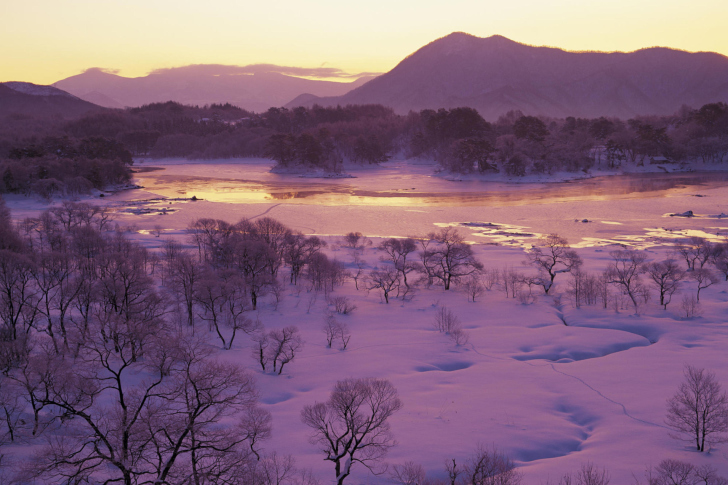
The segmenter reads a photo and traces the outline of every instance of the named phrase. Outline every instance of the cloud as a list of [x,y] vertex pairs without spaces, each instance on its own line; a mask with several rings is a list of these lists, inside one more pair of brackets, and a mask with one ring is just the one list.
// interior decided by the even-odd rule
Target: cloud
[[90,67],[92,68],[85,69],[82,73],[97,72],[111,74],[118,75],[120,71],[119,69],[106,68],[96,67]]
[[149,72],[150,75],[162,75],[166,73],[184,71],[201,75],[220,76],[247,75],[269,73],[275,73],[297,77],[316,78],[325,78],[356,79],[366,76],[375,76],[381,74],[368,72],[356,73],[348,73],[339,68],[329,67],[320,67],[310,68],[286,66],[281,66],[270,64],[254,64],[243,66],[211,64],[198,64],[179,67],[158,69]]

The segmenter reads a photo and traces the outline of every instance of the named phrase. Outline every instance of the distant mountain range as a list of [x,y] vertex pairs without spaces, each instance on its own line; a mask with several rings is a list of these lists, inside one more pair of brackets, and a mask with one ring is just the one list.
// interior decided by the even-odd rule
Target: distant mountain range
[[129,78],[99,69],[90,69],[81,74],[58,81],[52,85],[80,98],[99,105],[112,108],[135,107],[155,102],[175,101],[183,104],[202,105],[217,103],[229,103],[251,111],[261,112],[271,107],[280,107],[303,93],[328,97],[341,95],[371,79],[371,75],[362,77],[352,82],[337,82],[303,78],[295,75],[342,75],[339,70],[330,68],[312,69],[290,68],[268,65],[238,66],[210,65],[193,65],[183,67],[158,70],[142,77]]
[[18,114],[37,117],[76,118],[94,110],[101,110],[99,106],[83,100],[64,91],[51,86],[46,86],[23,82],[0,83],[0,115],[7,115]]
[[563,117],[567,116],[586,117],[612,116],[625,119],[640,115],[663,115],[675,113],[683,104],[696,108],[710,102],[728,101],[728,57],[716,53],[704,52],[693,53],[665,48],[648,48],[629,53],[571,52],[555,48],[524,45],[500,36],[481,38],[463,33],[453,33],[423,47],[403,60],[392,70],[341,96],[321,97],[312,93],[301,95],[285,106],[289,107],[318,105],[383,104],[403,114],[411,110],[447,108],[466,106],[475,108],[487,119],[493,120],[510,110],[521,110],[524,114]]
[[710,52],[693,53],[660,47],[643,49],[629,53],[571,52],[549,47],[536,47],[518,43],[501,36],[482,38],[463,33],[453,33],[423,47],[404,59],[393,70],[378,76],[363,74],[353,82],[324,81],[320,78],[355,78],[335,68],[301,68],[266,65],[235,66],[199,65],[157,70],[143,77],[129,78],[95,68],[44,87],[26,83],[0,83],[0,113],[21,112],[28,114],[75,117],[99,106],[114,108],[133,107],[155,102],[176,101],[184,104],[201,105],[226,102],[251,111],[262,112],[273,106],[331,106],[353,104],[383,104],[404,115],[411,110],[450,108],[465,106],[476,108],[486,119],[492,120],[513,109],[532,115],[589,117],[610,116],[626,119],[639,115],[665,115],[675,113],[683,104],[696,108],[711,102],[728,102],[728,57]]

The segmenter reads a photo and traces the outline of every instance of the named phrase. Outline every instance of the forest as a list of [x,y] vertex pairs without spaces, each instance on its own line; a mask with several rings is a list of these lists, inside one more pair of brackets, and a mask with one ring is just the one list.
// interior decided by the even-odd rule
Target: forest
[[[272,414],[260,405],[254,373],[276,379],[290,372],[306,344],[301,333],[314,334],[287,316],[288,325],[268,328],[257,308],[277,309],[283,298],[299,299],[298,315],[308,314],[320,299],[326,301],[318,339],[328,348],[346,353],[353,331],[345,321],[358,307],[342,288],[381,295],[381,305],[396,312],[394,300],[407,307],[417,294],[458,293],[473,304],[495,291],[527,308],[540,297],[567,300],[572,306],[645,312],[651,300],[665,311],[676,293],[682,295],[678,310],[687,320],[699,316],[701,292],[728,279],[728,245],[695,237],[676,241],[666,259],[648,259],[646,251],[614,249],[603,271],[585,272],[580,254],[556,234],[541,237],[526,253],[522,265],[499,268],[493,259],[481,260],[456,228],[450,227],[419,237],[374,241],[356,232],[337,239],[306,236],[268,217],[234,223],[204,218],[191,223],[184,238],[162,240],[158,250],[149,250],[118,226],[109,210],[81,202],[67,202],[14,224],[4,203],[0,207],[0,481],[58,483],[200,483],[313,485],[320,483],[310,470],[296,468],[294,457],[280,455],[264,446],[272,431]],[[339,485],[358,467],[389,474],[394,484],[520,484],[523,476],[511,457],[499,449],[480,446],[469,456],[445,457],[444,480],[425,480],[425,469],[415,461],[382,468],[385,455],[396,443],[388,421],[403,405],[397,390],[387,379],[348,379],[337,381],[328,401],[304,406],[300,419],[311,431],[311,443],[319,445]],[[669,402],[665,422],[698,453],[706,452],[728,432],[728,399],[711,370],[686,366],[684,382]],[[667,458],[646,473],[647,484],[726,484],[715,468]],[[471,334],[452,309],[437,302],[430,326],[456,349],[465,349]],[[578,470],[564,474],[557,484],[608,485],[609,469],[587,462]],[[227,360],[223,354],[248,348],[248,359]],[[347,253],[341,261],[328,252],[330,244]],[[669,482],[678,473],[691,481]],[[553,293],[555,283],[562,285],[561,297]],[[365,338],[361,327],[354,338]],[[32,447],[27,456],[17,450]]]
[[[69,121],[10,116],[0,123],[0,155],[4,182],[0,192],[61,191],[70,174],[59,174],[54,166],[75,166],[68,191],[122,181],[124,168],[113,163],[130,164],[132,157],[207,159],[245,157],[268,157],[283,169],[294,167],[342,172],[345,164],[379,164],[393,157],[420,158],[438,161],[443,170],[455,173],[502,173],[515,177],[530,174],[550,174],[556,172],[586,172],[595,167],[608,170],[648,164],[715,165],[728,160],[728,104],[711,103],[696,109],[685,107],[672,116],[638,117],[627,121],[609,118],[587,119],[575,118],[553,119],[508,112],[493,123],[485,121],[476,110],[467,107],[412,112],[404,116],[395,114],[391,109],[377,105],[299,108],[271,108],[263,113],[252,113],[231,105],[186,106],[170,101],[122,110],[106,110]],[[111,176],[101,181],[91,165],[110,162]]]

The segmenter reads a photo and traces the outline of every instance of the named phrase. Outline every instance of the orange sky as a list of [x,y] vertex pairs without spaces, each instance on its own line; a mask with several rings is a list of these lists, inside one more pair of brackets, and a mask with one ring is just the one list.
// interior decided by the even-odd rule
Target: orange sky
[[350,72],[383,72],[426,43],[457,30],[484,37],[497,33],[522,43],[556,46],[571,50],[630,50],[657,45],[694,51],[707,50],[728,54],[728,1],[724,0],[504,0],[449,0],[371,0],[367,2],[349,2],[338,0],[214,0],[193,2],[180,0],[2,0],[0,39],[0,81],[16,80],[48,84],[93,67],[119,69],[122,76],[141,76],[156,68],[198,64],[238,64],[265,63],[309,67],[338,67]]

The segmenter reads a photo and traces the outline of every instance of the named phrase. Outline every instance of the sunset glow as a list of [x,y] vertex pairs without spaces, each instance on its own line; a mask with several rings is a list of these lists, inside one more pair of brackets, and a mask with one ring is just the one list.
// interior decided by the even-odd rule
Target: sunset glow
[[3,26],[0,32],[0,81],[20,80],[47,85],[91,67],[111,68],[128,77],[141,76],[155,69],[193,64],[221,64],[242,65],[260,63],[308,67],[338,67],[349,73],[388,71],[406,56],[431,41],[457,30],[484,37],[498,33],[521,43],[555,46],[570,50],[631,50],[658,45],[693,51],[728,52],[728,33],[723,24],[728,15],[728,3],[722,0],[699,0],[689,3],[678,0],[618,0],[607,2],[517,0],[508,2],[457,0],[449,3],[407,0],[354,3],[325,0],[306,2],[287,0],[264,2],[221,0],[202,2],[159,0],[100,1],[84,0],[57,1],[41,0],[29,2],[4,2],[2,10]]

